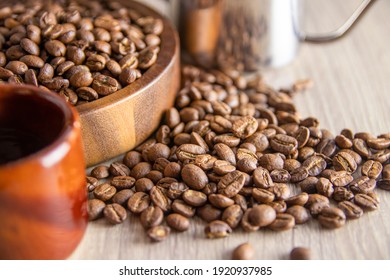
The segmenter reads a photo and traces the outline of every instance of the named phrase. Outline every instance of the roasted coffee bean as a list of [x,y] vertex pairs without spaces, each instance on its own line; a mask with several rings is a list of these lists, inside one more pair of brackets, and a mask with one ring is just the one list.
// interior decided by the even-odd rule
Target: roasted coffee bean
[[18,75],[22,75],[28,70],[28,66],[24,63],[20,61],[9,61],[5,67],[5,69],[12,71],[13,73]]
[[143,212],[145,209],[149,207],[150,203],[150,197],[147,193],[141,192],[135,192],[133,196],[131,196],[127,203],[127,207],[131,212],[135,214],[139,214]]
[[364,194],[360,193],[355,195],[354,202],[359,206],[365,210],[371,211],[374,210],[378,209],[379,205],[379,203],[378,201],[367,194]]
[[377,179],[380,175],[382,171],[383,168],[381,163],[376,161],[371,160],[367,160],[362,166],[361,171],[362,175],[367,176],[372,179]]
[[286,213],[291,215],[294,217],[296,225],[297,224],[303,224],[307,222],[310,218],[310,214],[308,210],[304,207],[300,205],[294,205],[288,208],[287,207]]
[[354,173],[355,172],[357,168],[357,164],[354,158],[349,154],[345,152],[341,151],[340,150],[333,158],[333,165],[336,171],[346,171],[350,173]]
[[286,155],[289,155],[293,153],[298,147],[298,142],[294,137],[282,134],[277,134],[276,136],[271,139],[270,144],[272,148],[276,151]]
[[221,194],[210,194],[208,197],[208,199],[212,205],[218,208],[226,208],[234,204],[234,200],[225,196]]
[[369,147],[377,150],[381,150],[386,149],[390,147],[390,139],[380,138],[370,138],[372,139],[367,139],[367,141],[366,142]]
[[260,188],[253,188],[252,192],[252,196],[257,202],[262,203],[268,203],[274,201],[275,197],[275,195],[272,191]]
[[170,184],[167,192],[167,196],[171,199],[176,199],[181,197],[183,193],[189,189],[187,185],[181,182],[175,182]]
[[239,138],[243,139],[247,138],[255,133],[258,127],[258,123],[254,117],[249,116],[245,116],[240,118],[233,122],[232,127],[232,131],[235,136]]
[[114,78],[105,75],[99,74],[93,80],[92,84],[92,88],[100,95],[105,96],[111,94],[115,92],[119,89],[119,85],[118,81]]
[[141,162],[142,160],[142,156],[139,152],[135,151],[131,151],[127,153],[126,153],[123,159],[123,162],[127,167],[132,168],[137,164]]
[[237,204],[235,204],[226,208],[223,212],[222,217],[221,219],[225,222],[233,229],[235,229],[240,223],[244,213],[242,208]]
[[317,218],[322,211],[323,209],[328,208],[330,207],[329,203],[323,202],[319,201],[321,202],[316,202],[312,204],[308,207],[311,215],[313,218]]
[[110,165],[109,170],[110,174],[111,174],[114,176],[129,176],[130,174],[130,169],[124,164],[120,162],[114,162]]
[[87,87],[92,84],[93,80],[92,75],[90,72],[86,71],[78,71],[70,77],[69,81],[71,86],[76,87],[74,88]]
[[152,166],[150,163],[146,162],[140,162],[134,166],[130,173],[130,176],[138,180],[139,179],[144,177],[152,170]]
[[339,134],[341,135],[337,135],[335,139],[335,143],[341,148],[344,149],[348,149],[352,148],[353,144],[352,139],[345,136],[345,135]]
[[218,190],[218,194],[219,193],[231,198],[232,197],[239,193],[239,192],[242,188],[243,187],[245,182],[245,178],[243,174],[239,171],[236,170],[223,176],[222,178],[219,182],[217,186]]
[[[218,135],[213,138],[214,143],[222,143],[232,148],[233,147],[235,147],[239,145],[241,141],[240,138],[237,137],[231,134],[221,134],[223,135]],[[237,159],[240,159],[238,156]]]
[[175,199],[173,202],[171,207],[174,212],[182,215],[189,218],[194,216],[195,214],[196,209],[192,206],[189,205],[184,201],[180,199]]
[[166,239],[170,234],[170,228],[166,226],[160,225],[156,226],[154,226],[150,228],[147,232],[147,236],[153,241],[156,242],[160,242]]
[[311,260],[311,251],[309,248],[303,247],[295,247],[290,253],[290,260]]
[[171,108],[166,111],[165,116],[166,122],[169,127],[170,128],[172,129],[177,126],[180,122],[181,121],[179,112],[178,111],[176,108]]
[[316,176],[320,174],[326,167],[327,166],[326,162],[323,157],[319,156],[311,156],[303,162],[302,167],[306,168],[308,172],[309,176]]
[[275,169],[270,172],[271,179],[272,177],[273,182],[280,183],[287,183],[290,181],[291,177],[290,173],[286,170],[282,169]]
[[289,214],[283,213],[277,213],[275,220],[267,227],[274,231],[283,231],[288,230],[294,227],[295,225],[295,220],[293,216]]
[[222,210],[215,207],[210,204],[206,204],[196,209],[196,212],[199,217],[206,222],[210,222],[215,220],[219,220],[220,219],[222,214]]
[[108,221],[112,224],[119,224],[123,222],[127,218],[127,214],[126,209],[121,206],[120,204],[115,203],[107,205],[104,209],[103,212],[103,213],[107,221]]
[[93,192],[94,196],[99,199],[103,201],[107,201],[109,200],[115,195],[116,191],[115,187],[107,183],[103,183],[103,184],[96,186],[96,187]]
[[86,176],[86,187],[89,192],[93,191],[97,185],[98,185],[99,181],[97,178],[89,176]]
[[300,167],[301,167],[301,163],[298,160],[294,159],[286,159],[284,162],[283,169],[289,172],[291,172],[291,171]]
[[61,41],[55,40],[48,40],[44,45],[46,51],[51,55],[55,57],[61,57],[65,56],[66,51],[66,47]]
[[333,185],[328,179],[320,177],[318,181],[317,182],[316,187],[318,194],[324,195],[325,196],[329,198],[331,197],[334,191]]
[[216,220],[209,223],[205,228],[205,231],[204,229],[207,238],[221,238],[229,236],[232,231],[232,230],[228,224],[220,220]]
[[165,193],[164,189],[161,188],[157,186],[154,186],[150,191],[150,198],[154,205],[158,206],[158,207],[165,212],[169,211],[171,208],[171,203],[172,203]]
[[344,213],[341,209],[333,207],[329,207],[331,208],[324,208],[319,215],[318,218],[319,223],[324,227],[331,229],[339,228],[345,225],[346,217]]
[[285,198],[286,205],[292,207],[290,206],[298,205],[302,206],[306,204],[308,200],[309,196],[308,193],[304,192],[302,192],[294,196],[290,197],[286,199]]
[[230,147],[222,143],[219,143],[214,146],[214,149],[219,158],[226,161],[230,162],[232,165],[236,165],[236,158],[234,153]]
[[155,206],[149,206],[141,213],[140,218],[141,225],[146,229],[160,225],[162,223],[164,216],[163,212],[159,207]]
[[199,167],[197,165],[191,164],[187,164],[182,168],[181,175],[184,182],[191,188],[196,190],[200,190],[204,188],[209,181],[207,176],[205,172]]
[[357,164],[358,165],[360,165],[362,162],[362,157],[357,153],[351,149],[343,149],[339,151],[342,152],[343,152],[347,153],[353,157]]
[[122,205],[127,205],[127,202],[131,196],[133,196],[134,193],[135,192],[129,189],[124,189],[118,192],[112,197],[112,201],[115,203]]
[[353,148],[358,154],[364,158],[368,158],[371,154],[370,150],[365,141],[366,140],[364,140],[360,138],[355,138],[353,141]]
[[45,63],[44,60],[37,56],[33,55],[26,55],[22,57],[21,57],[19,61],[24,63],[26,65],[31,68],[41,68],[43,67]]
[[353,177],[348,172],[344,171],[336,171],[331,174],[329,178],[330,182],[336,187],[341,187],[346,186],[353,181]]
[[355,179],[349,184],[349,188],[355,193],[365,193],[365,194],[370,192],[373,191],[376,186],[376,182],[374,179],[370,179],[370,178],[366,176],[362,176]]
[[327,139],[322,139],[316,147],[316,151],[321,154],[328,157],[332,157],[335,153],[337,148],[335,141],[333,138],[325,138]]
[[325,196],[320,194],[309,194],[309,197],[307,203],[306,202],[305,207],[309,207],[313,204],[319,202],[324,203],[329,205],[330,202],[328,197]]
[[190,223],[188,218],[182,215],[175,213],[171,214],[166,217],[167,224],[172,228],[180,232],[188,230]]
[[310,176],[305,179],[299,182],[297,185],[301,190],[301,191],[306,193],[311,194],[316,192],[316,186],[318,179],[317,177]]
[[274,200],[274,201],[267,203],[266,204],[272,207],[276,212],[277,213],[284,213],[286,211],[287,207],[287,205],[285,201],[281,200]]
[[343,211],[346,216],[347,219],[355,219],[360,218],[363,214],[363,210],[358,206],[352,202],[350,201],[342,201],[338,203],[338,207]]
[[160,50],[158,46],[149,46],[140,52],[138,57],[139,63],[138,67],[141,69],[145,69],[150,67],[157,61],[157,57],[159,50]]
[[232,253],[232,260],[250,260],[254,259],[255,251],[251,244],[247,243],[242,243],[244,244],[241,244],[234,249]]
[[106,205],[102,200],[98,199],[92,199],[88,200],[88,218],[90,221],[95,220],[103,216],[103,211]]
[[298,150],[298,161],[299,159],[302,163],[303,162],[312,157],[316,155],[314,148],[310,147],[304,147]]
[[206,151],[200,146],[192,144],[183,144],[178,147],[176,151],[176,154],[179,160],[183,162],[186,160],[193,160],[199,155],[207,154],[206,153]]
[[382,164],[384,164],[388,162],[390,158],[390,150],[388,149],[384,150],[381,150],[374,154],[370,156],[369,156],[368,160],[369,159],[380,162]]
[[264,227],[270,225],[276,218],[276,211],[271,206],[263,204],[259,205],[255,205],[250,212],[248,218],[251,225],[258,227]]
[[274,183],[274,184],[271,188],[272,191],[275,195],[275,199],[278,200],[286,200],[289,196],[290,198],[290,189],[287,184],[281,183]]
[[351,191],[344,187],[336,187],[335,189],[334,187],[333,199],[336,201],[342,201],[351,200],[354,198],[354,194]]
[[207,201],[207,195],[201,192],[193,190],[186,190],[182,195],[182,199],[188,204],[192,206],[198,207],[204,205]]
[[248,208],[244,213],[242,216],[241,221],[241,226],[245,232],[251,232],[259,230],[260,227],[256,225],[252,225],[250,220],[249,218],[250,214],[253,209],[252,208]]
[[269,188],[274,185],[273,181],[267,169],[266,169],[262,167],[258,167],[258,168],[254,170],[253,175],[253,180],[256,186],[260,188]]
[[175,162],[170,162],[169,165],[168,163],[164,169],[163,173],[165,177],[179,178],[179,177],[181,173],[181,165]]
[[310,133],[309,129],[308,128],[304,126],[300,126],[298,130],[294,133],[294,136],[297,140],[298,144],[297,148],[299,149],[304,147],[309,139]]
[[[230,163],[224,160],[216,160],[214,163],[213,167],[213,171],[217,174],[220,175],[224,175],[228,173],[232,172],[236,170],[236,167]],[[243,171],[239,166],[238,167],[240,171]]]

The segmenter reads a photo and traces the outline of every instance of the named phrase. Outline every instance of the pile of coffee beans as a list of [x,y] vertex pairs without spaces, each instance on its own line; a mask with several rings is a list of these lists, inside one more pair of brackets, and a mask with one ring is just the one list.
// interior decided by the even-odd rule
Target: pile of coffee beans
[[173,229],[180,232],[188,229],[192,217],[197,216],[206,222],[205,233],[206,238],[226,237],[235,229],[239,227],[248,232],[269,229],[275,231],[289,230],[314,218],[325,228],[335,229],[344,226],[347,219],[358,219],[364,212],[379,209],[379,199],[375,191],[377,187],[390,191],[390,133],[374,136],[369,133],[355,132],[345,129],[335,136],[328,130],[320,128],[318,119],[313,117],[301,118],[292,101],[292,96],[307,85],[307,81],[299,81],[290,89],[276,90],[265,84],[260,76],[246,78],[233,69],[215,70],[206,71],[189,65],[182,67],[182,88],[177,96],[175,106],[167,111],[163,121],[153,137],[125,155],[121,162],[114,162],[109,166],[100,165],[92,169],[87,186],[90,192],[89,209],[90,221],[104,216],[112,224],[122,223],[129,213],[139,216],[142,225],[151,239],[157,241],[165,239]]
[[76,0],[44,1],[40,0],[22,1],[6,1],[1,1],[0,8],[0,82],[35,85],[45,89],[55,91],[72,105],[78,105],[109,95],[130,84],[142,76],[144,72],[156,62],[160,47],[160,35],[163,29],[163,20],[147,16],[143,16],[133,9],[129,9],[116,1]]

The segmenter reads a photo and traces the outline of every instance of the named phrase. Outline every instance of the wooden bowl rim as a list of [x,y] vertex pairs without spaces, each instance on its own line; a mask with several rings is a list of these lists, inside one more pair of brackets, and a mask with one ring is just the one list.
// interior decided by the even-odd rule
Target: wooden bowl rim
[[169,66],[174,63],[174,57],[179,44],[179,41],[176,29],[169,20],[154,10],[143,4],[133,1],[118,1],[120,2],[129,8],[133,8],[143,16],[150,16],[163,20],[163,30],[160,36],[161,39],[160,50],[156,63],[149,68],[141,77],[134,82],[112,94],[100,98],[91,102],[75,106],[81,117],[98,112],[98,111],[107,109],[129,100],[144,92],[148,88],[154,85],[165,72],[168,71]]

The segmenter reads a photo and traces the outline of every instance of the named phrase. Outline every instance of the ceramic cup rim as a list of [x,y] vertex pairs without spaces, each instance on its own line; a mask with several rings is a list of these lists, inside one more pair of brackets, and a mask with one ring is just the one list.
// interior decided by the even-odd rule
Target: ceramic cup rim
[[27,162],[40,161],[51,162],[61,160],[54,160],[58,157],[57,152],[66,141],[70,138],[75,127],[80,126],[78,114],[75,109],[70,106],[65,100],[53,92],[41,89],[31,85],[24,85],[0,84],[0,94],[5,89],[15,91],[15,96],[21,96],[34,95],[56,107],[60,113],[64,118],[64,123],[63,123],[60,131],[53,140],[42,148],[28,155],[6,163],[0,164],[0,169],[12,167],[12,168],[23,165]]

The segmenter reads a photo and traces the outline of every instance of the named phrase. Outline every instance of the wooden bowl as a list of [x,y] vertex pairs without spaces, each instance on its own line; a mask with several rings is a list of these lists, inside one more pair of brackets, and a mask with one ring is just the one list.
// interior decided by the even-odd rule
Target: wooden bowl
[[138,11],[143,15],[163,19],[164,29],[161,35],[160,53],[155,64],[145,72],[143,76],[128,86],[110,95],[92,102],[76,106],[80,116],[86,165],[91,166],[119,155],[134,148],[148,138],[156,129],[160,123],[164,111],[173,105],[176,93],[179,88],[180,79],[179,42],[176,30],[168,20],[149,8],[139,3],[130,1],[120,1],[121,3]]

